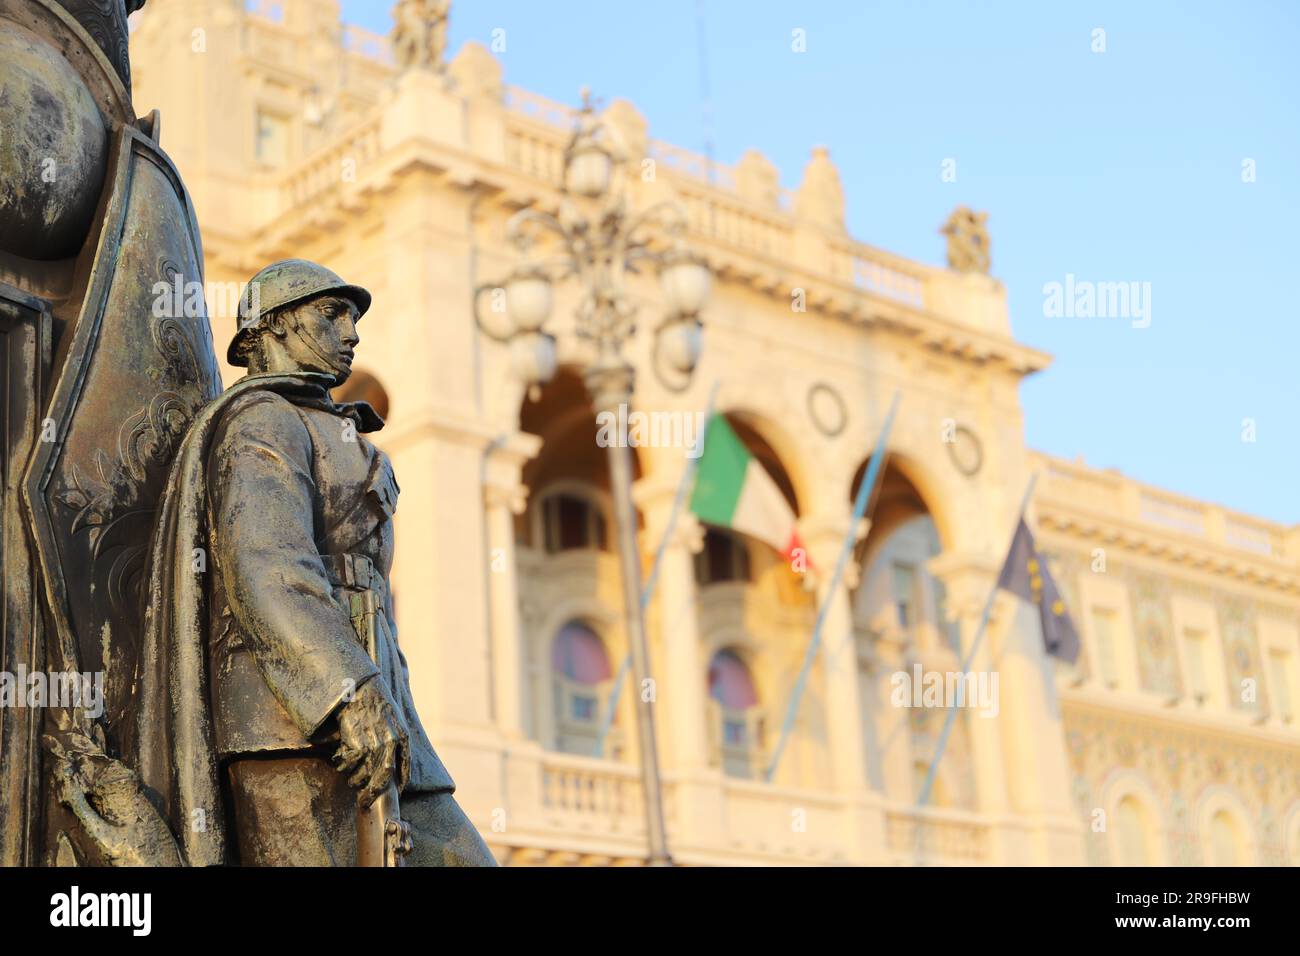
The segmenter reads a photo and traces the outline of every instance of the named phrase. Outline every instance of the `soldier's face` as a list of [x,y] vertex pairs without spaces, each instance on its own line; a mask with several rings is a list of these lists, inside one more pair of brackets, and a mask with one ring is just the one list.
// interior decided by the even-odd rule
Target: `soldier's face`
[[357,307],[349,298],[328,295],[307,301],[293,311],[300,335],[295,335],[291,330],[286,339],[286,346],[302,370],[335,374],[340,385],[349,377],[359,337],[356,330]]

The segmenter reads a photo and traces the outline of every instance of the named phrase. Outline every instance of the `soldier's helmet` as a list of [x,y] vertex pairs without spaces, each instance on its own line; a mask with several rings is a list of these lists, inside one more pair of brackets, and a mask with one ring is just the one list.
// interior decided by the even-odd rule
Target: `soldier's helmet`
[[228,348],[227,359],[231,365],[247,367],[247,361],[238,353],[245,337],[261,328],[264,316],[276,310],[327,293],[333,293],[351,299],[358,308],[358,319],[371,305],[371,295],[366,289],[346,282],[334,272],[315,263],[299,259],[287,259],[268,265],[252,277],[240,298],[237,317],[237,331]]

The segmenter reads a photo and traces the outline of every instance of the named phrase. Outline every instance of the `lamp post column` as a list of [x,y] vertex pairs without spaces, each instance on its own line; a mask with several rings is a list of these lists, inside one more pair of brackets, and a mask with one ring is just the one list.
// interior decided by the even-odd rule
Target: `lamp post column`
[[[612,497],[621,568],[626,622],[635,685],[639,759],[641,764],[650,865],[671,865],[666,838],[652,700],[647,699],[643,689],[650,675],[649,658],[641,601],[642,579],[637,533],[637,518],[632,496],[632,452],[621,434],[608,448]],[[585,373],[587,388],[597,412],[606,411],[618,416],[620,405],[629,405],[634,381],[634,368],[602,350],[602,357]]]

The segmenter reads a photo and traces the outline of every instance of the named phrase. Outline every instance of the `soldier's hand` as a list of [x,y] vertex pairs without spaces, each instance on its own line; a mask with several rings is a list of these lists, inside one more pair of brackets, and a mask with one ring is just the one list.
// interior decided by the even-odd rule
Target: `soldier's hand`
[[350,774],[348,783],[361,791],[359,798],[362,806],[368,808],[393,782],[401,791],[409,777],[409,737],[407,728],[399,716],[381,679],[371,679],[358,688],[352,700],[344,705],[338,716],[341,744],[333,759],[339,772]]

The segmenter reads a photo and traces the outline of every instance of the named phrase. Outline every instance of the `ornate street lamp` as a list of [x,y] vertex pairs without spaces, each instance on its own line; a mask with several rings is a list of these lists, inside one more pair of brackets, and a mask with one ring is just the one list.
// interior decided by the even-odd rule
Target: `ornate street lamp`
[[699,315],[708,298],[711,284],[711,274],[701,259],[678,244],[662,257],[659,274],[661,285],[669,305],[667,316],[655,331],[653,366],[662,384],[674,391],[684,390],[698,361],[702,344],[702,326]]
[[[705,262],[682,244],[687,220],[680,205],[665,201],[631,214],[620,189],[613,188],[620,158],[608,142],[587,90],[565,158],[562,198],[555,216],[529,207],[516,213],[507,224],[507,238],[521,252],[522,262],[503,283],[477,289],[474,313],[481,329],[492,338],[510,343],[513,368],[534,392],[553,375],[556,365],[554,338],[542,330],[552,305],[551,284],[575,276],[583,292],[576,314],[576,334],[594,343],[596,356],[583,375],[596,410],[614,412],[631,401],[635,375],[633,366],[622,355],[623,346],[634,333],[636,309],[625,290],[625,275],[644,264],[656,267],[668,309],[655,331],[653,368],[664,386],[679,392],[687,386],[701,351],[702,329],[699,316],[709,296],[711,276]],[[637,690],[637,727],[644,788],[650,864],[670,864],[665,835],[652,703],[641,692],[650,670],[641,599],[641,566],[636,539],[637,518],[632,496],[632,459],[626,442],[616,440],[608,448],[628,636]],[[509,328],[492,330],[480,315],[477,304],[483,292],[503,289]],[[537,237],[546,235],[558,241],[560,252],[545,259],[529,259]],[[666,249],[654,245],[654,231],[671,239]]]

